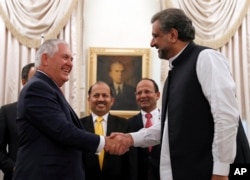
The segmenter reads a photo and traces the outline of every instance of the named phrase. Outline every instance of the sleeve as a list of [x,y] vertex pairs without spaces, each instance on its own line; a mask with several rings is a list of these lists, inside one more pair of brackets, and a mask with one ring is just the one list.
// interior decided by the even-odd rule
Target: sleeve
[[[19,119],[26,118],[29,123],[44,135],[45,135],[52,139],[56,142],[69,147],[73,147],[86,152],[96,152],[97,149],[100,142],[100,136],[94,134],[81,129],[74,123],[80,120],[79,119],[72,110],[66,100],[62,98],[57,90],[50,86],[40,81],[38,81],[25,88],[28,88],[23,95],[21,92],[21,101],[20,98],[18,103],[19,113]],[[34,131],[29,133],[30,138],[36,135]],[[17,120],[17,122],[21,120]]]
[[134,142],[134,146],[137,147],[144,147],[153,146],[159,144],[160,144],[161,130],[161,120],[159,119],[149,128],[143,128],[136,132],[130,133],[130,134],[132,137]]
[[236,137],[238,126],[239,116],[240,118],[239,112],[237,98],[236,100],[235,84],[230,72],[228,61],[222,54],[214,50],[210,49],[207,49],[202,51],[199,55],[196,68],[198,78],[202,88],[204,94],[208,101],[210,105],[214,121],[214,137],[212,147],[213,161],[214,159],[213,170],[213,174],[222,175],[228,175],[229,171],[229,166],[234,160],[236,153]]

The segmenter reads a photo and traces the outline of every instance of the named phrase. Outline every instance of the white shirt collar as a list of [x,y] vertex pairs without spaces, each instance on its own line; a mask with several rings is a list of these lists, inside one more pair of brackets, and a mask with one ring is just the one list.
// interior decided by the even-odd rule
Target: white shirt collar
[[[95,121],[98,116],[99,115],[97,115],[92,112],[91,114],[92,116],[93,121],[95,124]],[[107,122],[108,117],[109,113],[106,113],[106,114],[102,116],[104,121]]]
[[[152,119],[159,118],[160,111],[159,108],[155,108],[154,110],[150,112],[152,115]],[[141,113],[144,120],[145,118],[146,120],[145,115],[148,113],[142,110],[141,109]]]
[[185,47],[178,53],[174,56],[172,57],[168,60],[169,62],[169,68],[171,71],[174,67],[172,64],[175,59],[181,54],[188,45],[190,43],[187,43]]

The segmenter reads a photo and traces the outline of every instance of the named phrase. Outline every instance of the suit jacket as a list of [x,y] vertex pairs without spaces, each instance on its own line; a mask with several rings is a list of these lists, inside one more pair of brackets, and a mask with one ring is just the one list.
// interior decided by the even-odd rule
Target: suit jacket
[[[152,151],[150,153],[148,149],[149,148],[142,148],[138,147],[137,149],[138,155],[138,166],[137,164],[138,172],[138,180],[160,180],[159,168],[160,160],[160,152],[161,146],[159,145],[157,145],[152,147]],[[139,113],[138,114],[134,116],[129,119],[130,122],[132,127],[133,127],[133,131],[137,131],[144,127],[143,124],[142,115],[143,114]]]
[[[9,104],[8,104],[1,107],[0,112],[0,168],[4,173],[4,180],[11,180],[12,178],[13,170],[15,163],[17,151],[17,140],[18,138],[16,124],[17,106],[17,102]],[[8,149],[7,151],[7,147],[8,145]]]
[[121,94],[119,95],[120,96],[116,95],[116,91],[114,86],[113,83],[108,86],[110,86],[112,91],[114,95],[115,101],[111,108],[111,110],[138,110],[138,107],[136,101],[135,92],[135,88],[129,85],[124,83],[123,86],[123,88]]
[[16,167],[14,173],[14,180],[45,180],[53,180],[57,179],[64,180],[85,180],[85,174],[82,162],[82,152],[87,153],[95,153],[100,141],[100,137],[94,134],[83,130],[81,125],[77,116],[55,83],[46,75],[38,71],[28,83],[22,89],[18,103],[17,126],[19,135],[18,144],[19,145],[16,163]]
[[[136,157],[136,148],[131,148],[128,152],[121,156],[114,155],[110,155],[110,154],[105,152],[102,171],[100,169],[98,155],[94,154],[83,154],[83,160],[85,165],[86,173],[86,179],[89,180],[137,180]],[[127,120],[119,117],[115,116],[109,114],[107,124],[107,130],[106,134],[107,136],[114,132],[130,132],[130,128]],[[91,115],[80,119],[85,129],[90,132],[94,132],[94,125],[93,120]]]

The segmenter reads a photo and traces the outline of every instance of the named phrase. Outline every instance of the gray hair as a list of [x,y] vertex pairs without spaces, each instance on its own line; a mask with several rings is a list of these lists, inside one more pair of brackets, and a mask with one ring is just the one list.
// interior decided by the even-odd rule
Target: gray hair
[[51,57],[58,51],[58,44],[65,44],[69,45],[68,44],[66,41],[58,39],[49,39],[51,40],[47,40],[41,45],[36,54],[35,61],[35,67],[36,67],[40,66],[41,62],[41,59],[43,54],[47,54],[50,58]]
[[156,13],[151,19],[151,23],[153,23],[158,20],[160,24],[161,30],[166,33],[173,28],[177,30],[178,34],[178,39],[182,40],[183,41],[189,41],[194,40],[195,36],[195,29],[190,18],[187,17],[183,10],[174,8],[169,8]]

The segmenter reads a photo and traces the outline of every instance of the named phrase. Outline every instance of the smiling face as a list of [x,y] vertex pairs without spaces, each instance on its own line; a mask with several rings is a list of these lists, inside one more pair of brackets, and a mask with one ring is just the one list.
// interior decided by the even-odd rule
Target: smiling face
[[114,98],[111,95],[111,90],[109,86],[107,84],[103,83],[98,83],[93,85],[90,93],[88,99],[91,111],[94,113],[99,116],[102,116],[109,112],[114,102]]
[[156,92],[153,82],[149,80],[142,80],[137,84],[136,91],[136,99],[137,103],[143,111],[147,112],[151,112],[153,110],[157,107],[157,102],[160,97],[160,92]]
[[153,37],[150,43],[151,47],[156,47],[154,48],[158,49],[158,57],[161,59],[168,59],[174,56],[176,53],[174,49],[174,45],[177,41],[178,35],[177,31],[173,28],[168,31],[170,32],[165,32],[161,30],[160,22],[157,19],[152,25],[152,35]]
[[73,60],[72,55],[72,53],[68,45],[63,43],[59,43],[61,44],[58,44],[58,49],[54,54],[54,55],[50,57],[47,53],[42,54],[41,64],[42,62],[40,69],[44,72],[60,87],[67,81],[69,80],[69,75],[72,69],[73,65],[72,60]]

